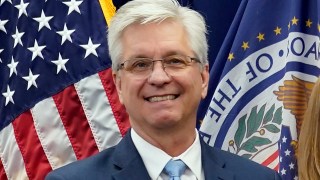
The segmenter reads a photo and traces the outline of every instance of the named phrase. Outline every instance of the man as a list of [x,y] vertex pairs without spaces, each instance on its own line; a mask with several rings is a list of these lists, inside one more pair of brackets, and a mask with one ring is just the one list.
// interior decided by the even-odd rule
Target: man
[[[150,179],[196,179],[200,180],[207,179],[257,179],[261,180],[280,179],[279,175],[274,171],[236,155],[210,147],[200,139],[196,129],[196,114],[200,100],[206,96],[209,75],[208,71],[206,29],[205,22],[200,14],[188,8],[180,6],[176,1],[166,0],[132,0],[118,10],[109,27],[108,40],[109,50],[113,65],[113,77],[121,103],[123,103],[129,115],[132,128],[126,135],[119,144],[85,160],[78,161],[50,173],[46,179],[135,179],[139,180]],[[172,168],[177,168],[176,173],[172,172]]]

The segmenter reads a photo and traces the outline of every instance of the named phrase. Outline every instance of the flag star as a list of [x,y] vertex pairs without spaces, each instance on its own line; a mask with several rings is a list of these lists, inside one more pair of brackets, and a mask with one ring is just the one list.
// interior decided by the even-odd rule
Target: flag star
[[1,6],[5,1],[7,1],[12,4],[12,1],[10,0],[1,0],[0,3]]
[[75,30],[76,29],[70,30],[69,31],[66,25],[67,24],[64,24],[64,29],[62,31],[58,31],[57,33],[62,36],[62,40],[61,45],[67,40],[70,40],[68,41],[72,42],[71,35]]
[[299,20],[300,19],[298,19],[294,16],[295,17],[291,20],[292,24],[293,25],[297,25],[297,24]]
[[14,6],[19,10],[19,14],[18,17],[19,19],[21,15],[24,14],[27,16],[28,16],[27,13],[26,9],[29,4],[30,3],[24,3],[23,0],[21,0],[19,5]]
[[245,50],[244,51],[248,48],[249,48],[249,42],[243,42],[241,47]]
[[13,96],[15,92],[16,91],[11,91],[9,85],[7,87],[7,92],[1,94],[6,98],[6,101],[5,106],[10,102],[14,104]]
[[259,40],[259,42],[263,40],[264,40],[264,35],[266,34],[259,33],[259,34],[256,38],[260,39]]
[[76,11],[80,14],[81,14],[79,7],[80,5],[83,1],[70,0],[69,2],[62,2],[65,4],[69,7],[68,11],[68,15],[75,10]]
[[68,59],[62,59],[61,55],[59,52],[59,56],[58,60],[53,61],[51,62],[57,65],[57,74],[59,73],[62,68],[66,73],[67,71],[67,70],[65,66],[65,64],[70,60]]
[[41,51],[47,46],[39,46],[37,42],[37,41],[36,39],[33,47],[31,47],[27,48],[31,51],[32,51],[33,55],[32,53],[32,61],[34,60],[36,56],[38,56],[42,58],[43,60],[43,56]]
[[292,162],[289,164],[290,169],[294,169],[294,165],[295,166]]
[[28,81],[28,85],[27,90],[32,86],[30,85],[33,85],[37,88],[36,80],[39,76],[39,74],[35,74],[35,76],[29,68],[29,75],[27,76],[21,77],[24,79],[27,81]]
[[298,176],[296,175],[294,178],[294,180],[298,180]]
[[86,58],[88,55],[93,54],[98,57],[96,50],[96,48],[97,48],[101,45],[99,44],[93,44],[91,39],[89,36],[88,44],[86,45],[79,45],[82,47],[85,49],[86,49],[86,53],[84,58]]
[[234,53],[229,53],[228,58],[229,61],[232,61],[235,57],[234,58]]
[[306,26],[310,28],[311,28],[311,26],[313,22],[309,19],[306,21]]
[[289,151],[288,148],[285,152],[286,157],[287,156],[290,156],[291,151]]
[[282,138],[282,142],[285,143],[286,143],[287,138],[285,136]]
[[41,16],[37,18],[32,18],[36,21],[39,22],[39,27],[38,31],[40,31],[44,26],[51,30],[49,23],[49,19],[50,20],[54,17],[52,16],[45,16],[44,12],[43,11],[42,9]]
[[11,63],[7,65],[10,69],[10,72],[9,76],[10,78],[12,74],[15,73],[17,76],[17,69],[16,68],[19,62],[15,62],[13,58],[13,56],[11,62]]
[[5,24],[9,21],[7,20],[1,20],[0,18],[0,30],[1,30],[6,33],[7,33],[6,29],[5,28]]
[[285,175],[286,174],[286,170],[283,168],[281,171],[281,175]]
[[[1,52],[5,49],[0,49],[0,55],[1,53]],[[2,63],[1,57],[0,59],[0,63]]]
[[282,162],[282,158],[281,155],[279,161]]
[[11,36],[13,37],[15,41],[14,42],[14,48],[18,43],[21,44],[23,46],[21,39],[24,34],[24,32],[19,33],[18,29],[16,27],[16,33]]
[[281,27],[280,29],[277,25],[276,29],[274,29],[275,34],[277,35],[281,34]]

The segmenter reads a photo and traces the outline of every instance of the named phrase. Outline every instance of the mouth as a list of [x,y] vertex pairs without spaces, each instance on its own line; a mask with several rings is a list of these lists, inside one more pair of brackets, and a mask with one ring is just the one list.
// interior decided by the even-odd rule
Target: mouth
[[158,102],[162,101],[173,100],[177,98],[179,96],[177,95],[165,95],[163,96],[154,96],[145,98],[146,101],[153,102]]

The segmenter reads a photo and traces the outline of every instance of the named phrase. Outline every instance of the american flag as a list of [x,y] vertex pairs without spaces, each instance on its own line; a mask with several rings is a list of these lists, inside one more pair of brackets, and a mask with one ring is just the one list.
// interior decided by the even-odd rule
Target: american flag
[[279,159],[280,163],[279,172],[283,179],[287,179],[298,180],[298,175],[297,160],[296,160],[294,147],[292,143],[293,141],[292,136],[290,131],[290,127],[286,126],[282,126],[281,134],[280,139],[278,143],[280,152]]
[[123,106],[119,103],[112,79],[110,66],[111,62],[108,56],[106,35],[107,29],[106,18],[111,17],[114,12],[111,1],[85,0],[0,0],[0,7],[0,143],[0,179],[43,179],[48,172],[59,167],[94,154],[117,143],[129,128],[129,122]]

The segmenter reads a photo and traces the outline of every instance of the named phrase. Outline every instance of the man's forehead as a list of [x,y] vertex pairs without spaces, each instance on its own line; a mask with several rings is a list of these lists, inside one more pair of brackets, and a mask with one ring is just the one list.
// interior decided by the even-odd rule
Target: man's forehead
[[188,40],[185,32],[181,24],[175,22],[171,21],[164,21],[160,23],[139,24],[137,23],[131,25],[127,27],[123,34],[121,38],[121,42],[123,46],[123,54],[125,58],[140,57],[148,57],[152,58],[156,55],[163,57],[175,54],[184,54],[189,53]]

